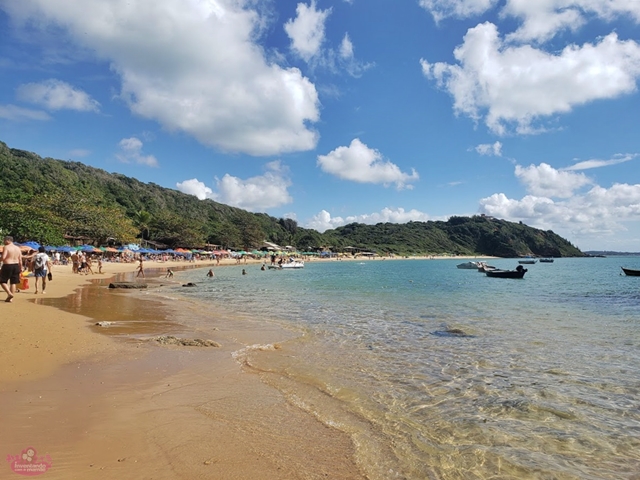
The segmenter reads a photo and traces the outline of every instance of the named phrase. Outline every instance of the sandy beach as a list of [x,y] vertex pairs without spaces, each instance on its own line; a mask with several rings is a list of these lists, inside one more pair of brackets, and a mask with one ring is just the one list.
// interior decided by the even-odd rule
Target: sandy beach
[[[111,281],[146,282],[150,290],[176,280],[163,278],[168,266],[174,269],[217,267],[211,262],[145,263],[146,279],[135,278],[137,263],[104,263],[103,275],[73,275],[70,266],[56,266],[46,294],[34,294],[34,287],[18,293],[12,303],[1,303],[0,356],[0,452],[8,459],[31,447],[39,458],[51,462],[43,478],[58,479],[80,478],[185,479],[208,478],[235,479],[262,479],[365,478],[355,461],[353,440],[346,434],[329,427],[287,401],[278,390],[262,382],[258,374],[245,370],[232,354],[250,345],[274,345],[287,340],[291,332],[254,322],[247,328],[230,327],[224,318],[216,318],[208,328],[192,331],[176,318],[186,318],[200,306],[176,306],[151,295],[145,299],[145,290],[119,290],[107,288]],[[212,340],[217,347],[162,345],[153,340],[159,335]],[[1,467],[1,478],[17,477],[6,460]],[[236,265],[235,260],[225,260],[219,267]],[[111,327],[96,326],[97,322],[113,322]]]
[[[104,263],[104,275],[73,275],[70,266],[56,266],[46,294],[35,295],[33,287],[16,295],[13,304],[2,303],[0,338],[3,347],[0,351],[0,450],[4,457],[18,455],[29,447],[52,464],[41,478],[58,479],[83,478],[181,479],[210,478],[233,479],[268,478],[363,478],[353,459],[353,447],[348,436],[328,427],[285,401],[278,391],[262,383],[257,375],[245,372],[230,354],[246,345],[281,341],[283,331],[225,331],[224,326],[213,326],[209,332],[190,332],[173,322],[170,305],[158,305],[126,291],[108,289],[108,283],[114,279],[133,281],[137,264]],[[205,337],[219,343],[219,347],[162,346],[147,337],[169,333],[184,338]],[[161,277],[168,265],[146,263],[147,282],[172,281]],[[128,326],[119,329],[102,328],[94,324],[115,319]],[[19,478],[8,461],[3,461],[1,478]],[[173,269],[206,267],[207,263],[170,262]]]

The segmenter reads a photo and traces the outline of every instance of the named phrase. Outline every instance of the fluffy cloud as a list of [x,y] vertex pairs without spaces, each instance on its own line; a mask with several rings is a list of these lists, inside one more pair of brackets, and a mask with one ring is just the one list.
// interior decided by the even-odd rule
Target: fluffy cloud
[[99,0],[22,0],[18,2],[5,2],[4,7],[15,21],[46,29],[52,26],[67,33],[72,41],[111,64],[111,68],[121,79],[121,96],[136,115],[156,121],[169,131],[180,131],[192,136],[202,143],[226,151],[241,152],[253,155],[266,155],[314,149],[318,134],[308,126],[319,119],[319,103],[315,86],[295,68],[285,68],[266,60],[264,51],[256,42],[265,19],[249,7],[255,3],[241,0],[218,0],[214,2],[198,0],[175,1],[171,0],[111,0],[107,2]]
[[320,53],[325,37],[325,23],[332,10],[317,10],[315,1],[312,0],[309,6],[302,3],[298,4],[296,10],[297,15],[295,19],[291,19],[283,26],[292,43],[290,48],[298,55],[307,62]]
[[454,97],[454,108],[457,113],[466,115],[475,120],[483,120],[492,131],[498,134],[506,134],[508,125],[514,125],[519,134],[535,132],[533,122],[541,118],[570,111],[575,107],[595,100],[613,98],[636,91],[636,82],[640,76],[640,45],[633,41],[620,41],[615,33],[610,34],[593,44],[588,43],[580,47],[572,45],[567,47],[557,54],[552,54],[527,46],[507,46],[500,38],[496,26],[490,23],[484,23],[468,30],[463,43],[453,51],[458,64],[453,65],[439,62],[434,64],[421,60],[424,75],[449,92]]
[[50,110],[60,110],[64,109],[82,111],[98,112],[100,104],[84,91],[77,89],[65,82],[54,79],[50,79],[39,83],[31,83],[20,85],[16,91],[18,99],[41,106]]
[[318,10],[314,0],[308,6],[302,3],[297,4],[297,15],[295,19],[291,19],[283,26],[291,41],[291,50],[298,56],[315,68],[321,67],[335,73],[343,70],[350,76],[358,78],[367,70],[375,65],[372,63],[366,63],[355,59],[355,48],[348,34],[345,34],[337,50],[331,47],[323,48],[325,41],[325,25],[328,18],[331,13],[331,9],[325,10]]
[[466,18],[481,14],[494,7],[498,2],[498,0],[419,0],[419,4],[433,15],[434,19],[438,22],[447,17]]
[[318,164],[322,170],[343,179],[364,183],[389,184],[395,184],[398,189],[411,188],[407,183],[417,181],[419,177],[418,173],[413,169],[411,174],[403,173],[397,165],[385,160],[380,152],[369,147],[356,138],[351,143],[348,147],[342,146],[335,149],[327,155],[318,155]]
[[[565,237],[582,238],[589,242],[597,241],[600,246],[604,241],[601,235],[611,235],[626,229],[626,223],[640,221],[640,184],[631,185],[617,183],[608,188],[595,185],[585,192],[570,194],[578,188],[591,183],[583,174],[556,170],[545,164],[526,168],[516,167],[516,175],[527,185],[527,189],[533,194],[524,196],[521,200],[511,199],[502,193],[497,193],[480,200],[479,212],[513,221],[522,221],[527,224],[542,229],[552,229]],[[554,195],[561,200],[553,200]]]
[[380,223],[407,223],[411,221],[427,221],[430,219],[427,214],[414,209],[406,211],[402,208],[393,209],[385,208],[382,211],[369,214],[341,217],[332,217],[330,213],[325,210],[323,210],[313,217],[306,223],[305,228],[310,228],[321,232],[351,223],[375,224]]
[[497,141],[493,144],[481,144],[475,147],[475,151],[481,155],[486,156],[502,156],[502,146],[501,142]]
[[594,16],[605,21],[610,21],[618,17],[640,21],[640,2],[625,0],[550,0],[544,1],[508,0],[502,11],[502,15],[515,17],[523,23],[514,33],[509,35],[508,39],[518,41],[534,41],[543,42],[550,39],[563,30],[575,31],[584,25],[588,19]]
[[570,198],[576,190],[593,182],[583,174],[557,170],[544,162],[537,166],[531,165],[528,167],[523,167],[518,164],[515,168],[515,175],[525,186],[528,192],[538,196],[565,198]]
[[[531,41],[543,42],[550,39],[563,30],[575,31],[581,27],[590,19],[595,17],[605,21],[611,21],[617,18],[631,19],[640,22],[640,3],[635,1],[621,0],[506,0],[500,12],[501,16],[514,18],[520,22],[518,29],[507,37],[511,40],[524,42]],[[420,0],[419,4],[431,13],[437,22],[449,17],[462,18],[468,18],[480,15],[497,6],[499,0]]]
[[203,200],[207,198],[213,198],[213,192],[211,188],[207,187],[204,183],[195,178],[184,181],[176,183],[177,189],[183,193],[196,196],[198,199]]
[[286,168],[277,161],[266,164],[267,171],[264,175],[252,177],[245,180],[226,174],[220,179],[216,178],[216,192],[195,178],[176,184],[177,188],[184,193],[195,195],[200,199],[210,198],[222,203],[251,211],[263,212],[269,209],[291,203],[292,199],[287,190],[291,183],[288,177]]
[[120,150],[116,154],[116,158],[123,163],[134,163],[154,167],[158,167],[158,160],[152,155],[144,155],[142,152],[143,143],[136,137],[129,137],[121,140],[118,145]]

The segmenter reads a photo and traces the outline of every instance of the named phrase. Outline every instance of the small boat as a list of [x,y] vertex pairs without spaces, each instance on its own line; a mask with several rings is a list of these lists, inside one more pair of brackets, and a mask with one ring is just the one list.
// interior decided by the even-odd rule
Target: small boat
[[488,270],[493,270],[497,268],[494,266],[489,265],[485,262],[481,261],[479,262],[478,263],[478,272],[483,273]]
[[462,263],[457,265],[457,268],[460,269],[477,269],[478,267],[478,262],[470,261],[468,262]]
[[292,261],[283,263],[280,267],[284,269],[289,268],[297,269],[304,268],[304,263],[305,262],[296,260],[297,261]]
[[554,261],[554,259],[552,258],[541,258],[539,259],[540,263],[553,263]]
[[518,263],[521,264],[534,264],[538,261],[535,259],[526,259],[524,260],[519,260]]
[[640,270],[636,269],[631,269],[623,267],[621,267],[626,276],[640,276]]
[[500,269],[486,270],[485,273],[488,277],[503,278],[516,278],[520,279],[524,277],[524,275],[528,270],[520,265],[514,270],[502,270]]
[[304,268],[304,262],[302,261],[291,261],[287,262],[284,262],[280,264],[276,265],[269,265],[268,269],[299,269]]

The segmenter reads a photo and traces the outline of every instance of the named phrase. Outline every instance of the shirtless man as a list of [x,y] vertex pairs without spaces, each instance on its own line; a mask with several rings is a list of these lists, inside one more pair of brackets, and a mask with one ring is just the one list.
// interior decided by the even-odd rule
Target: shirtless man
[[[12,302],[16,289],[16,285],[20,283],[20,275],[22,268],[22,255],[20,249],[13,242],[13,237],[7,235],[4,239],[4,247],[1,258],[2,264],[0,271],[0,285],[7,294],[5,302],[9,303]],[[10,286],[6,285],[9,281]]]

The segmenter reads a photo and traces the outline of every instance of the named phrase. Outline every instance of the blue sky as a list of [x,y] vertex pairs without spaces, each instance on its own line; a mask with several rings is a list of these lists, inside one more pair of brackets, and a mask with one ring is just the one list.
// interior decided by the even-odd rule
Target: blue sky
[[485,214],[555,231],[582,249],[640,251],[640,93],[640,3],[623,0],[318,0],[311,2],[277,0],[0,0],[0,139],[13,148],[29,150],[46,157],[76,161],[256,212],[296,219],[301,226],[323,230],[356,221],[365,223],[443,220],[452,215]]

